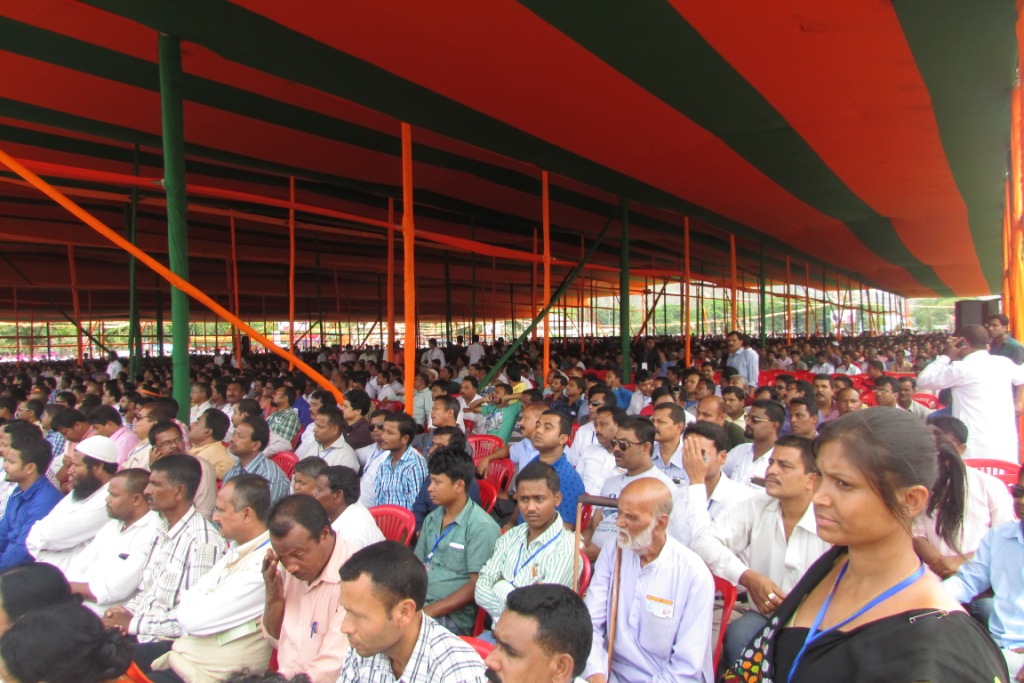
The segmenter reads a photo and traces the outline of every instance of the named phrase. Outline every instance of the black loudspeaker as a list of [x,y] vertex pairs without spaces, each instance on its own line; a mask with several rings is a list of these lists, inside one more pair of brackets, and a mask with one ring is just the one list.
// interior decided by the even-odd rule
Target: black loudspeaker
[[960,330],[964,325],[971,324],[983,325],[990,317],[1001,313],[1001,299],[992,299],[990,300],[963,300],[955,302],[955,330]]
[[241,352],[244,357],[250,354],[250,337],[244,334],[240,336]]

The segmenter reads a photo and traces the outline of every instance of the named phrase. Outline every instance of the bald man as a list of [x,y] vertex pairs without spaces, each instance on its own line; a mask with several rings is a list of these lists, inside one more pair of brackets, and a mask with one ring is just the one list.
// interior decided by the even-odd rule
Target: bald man
[[696,417],[698,421],[707,421],[721,426],[725,429],[728,442],[728,450],[748,442],[743,427],[734,422],[727,419],[726,406],[724,399],[719,396],[708,396],[699,400],[696,411]]
[[[667,534],[674,501],[669,488],[659,479],[646,478],[633,481],[621,491],[616,524],[619,536],[604,545],[594,569],[594,576],[585,600],[593,625],[593,646],[583,675],[591,683],[605,683],[611,676],[620,681],[661,680],[707,683],[713,681],[711,632],[714,591],[712,575],[697,555]],[[612,579],[616,554],[621,554],[616,632],[610,673],[607,667],[609,616],[611,612]]]

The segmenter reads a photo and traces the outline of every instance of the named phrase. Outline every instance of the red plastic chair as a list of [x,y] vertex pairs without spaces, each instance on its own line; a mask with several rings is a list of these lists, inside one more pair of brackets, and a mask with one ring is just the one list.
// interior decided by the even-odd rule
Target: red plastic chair
[[492,435],[472,435],[467,437],[467,441],[472,449],[474,464],[478,464],[482,459],[504,445],[502,438]]
[[400,401],[384,401],[380,403],[381,409],[391,412],[399,413],[404,411],[404,403]]
[[291,452],[279,452],[268,458],[280,468],[287,478],[291,479],[296,465],[299,459],[295,453]]
[[478,480],[478,484],[480,491],[480,495],[482,506],[488,513],[491,513],[495,507],[498,496],[498,489],[492,484],[486,480]]
[[864,391],[861,395],[861,402],[866,406],[870,407],[874,407],[878,405],[876,396],[874,391]]
[[590,504],[586,504],[582,506],[581,523],[581,530],[586,529],[594,513],[594,506]]
[[461,639],[473,647],[473,648],[482,659],[485,659],[493,650],[495,646],[492,644],[474,637],[466,636],[461,636]]
[[716,593],[721,593],[723,601],[722,619],[714,654],[713,662],[715,669],[717,669],[723,647],[724,639],[730,616],[737,598],[737,588],[732,583],[718,576],[713,576]]
[[572,426],[569,439],[567,445],[571,446],[573,442],[580,427],[580,424],[574,423]]
[[964,459],[966,465],[996,477],[1001,481],[1011,487],[1017,484],[1020,471],[1020,466],[1006,461],[994,459]]
[[591,581],[592,577],[593,569],[591,561],[581,549],[579,553],[581,557],[581,569],[579,585],[577,592],[580,597],[584,597]]
[[937,397],[931,394],[925,393],[915,393],[911,399],[915,401],[921,405],[931,410],[935,410],[939,408],[939,403]]
[[486,475],[485,480],[495,487],[498,492],[507,491],[511,483],[515,473],[515,464],[508,458],[501,458],[503,459],[494,460],[489,463]]
[[475,428],[476,422],[475,420],[469,419],[464,417],[465,431],[466,435],[472,435]]
[[144,674],[135,662],[132,662],[127,670],[119,680],[127,680],[133,683],[152,683],[150,679]]
[[368,508],[377,525],[387,540],[394,540],[409,546],[415,530],[415,516],[411,511],[403,507],[395,505],[380,505]]

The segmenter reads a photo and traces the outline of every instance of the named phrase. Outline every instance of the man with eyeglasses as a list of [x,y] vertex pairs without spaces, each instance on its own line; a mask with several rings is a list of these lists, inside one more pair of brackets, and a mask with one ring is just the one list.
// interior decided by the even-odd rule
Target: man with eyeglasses
[[995,526],[985,535],[973,557],[959,568],[957,574],[944,581],[944,585],[956,599],[965,604],[970,602],[974,597],[991,589],[994,594],[994,608],[988,623],[990,634],[1001,650],[1014,681],[1024,681],[1024,574],[1020,569],[1024,564],[1024,522],[1020,521],[1024,518],[1024,468],[1012,490],[1015,514],[1019,520]]
[[785,410],[779,402],[762,399],[753,403],[746,417],[745,435],[752,442],[738,445],[729,452],[723,471],[734,481],[759,490],[763,489],[765,473],[780,429],[785,420]]
[[384,410],[375,410],[369,416],[369,427],[374,449],[367,458],[360,481],[360,493],[359,502],[367,507],[373,506],[376,500],[375,483],[377,470],[383,460],[389,455],[390,451],[381,447],[381,441],[384,423],[390,412]]
[[[706,492],[702,476],[695,479],[699,484],[680,487],[654,465],[652,454],[656,433],[655,426],[645,418],[627,417],[621,421],[611,445],[616,465],[625,471],[615,474],[607,479],[599,494],[604,497],[618,498],[623,489],[631,483],[640,479],[653,478],[663,482],[674,494],[676,509],[669,533],[685,544],[689,544],[695,527],[701,532],[707,524],[707,515],[700,516],[701,510],[689,510],[691,502],[701,507],[706,505]],[[583,532],[584,552],[592,561],[596,561],[602,547],[618,537],[617,516],[619,511],[614,508],[600,508],[595,510],[588,526]]]
[[[567,455],[574,468],[578,466],[583,451],[597,442],[595,419],[590,419],[579,427],[573,440],[567,451]],[[588,415],[594,416],[600,408],[607,406],[617,406],[617,400],[613,391],[605,385],[598,384],[588,389]]]
[[140,408],[138,416],[133,423],[132,430],[139,439],[138,443],[128,454],[124,461],[118,464],[120,470],[133,468],[150,469],[150,460],[152,445],[149,440],[150,429],[158,422],[171,421],[174,416],[167,405],[157,402],[147,402]]

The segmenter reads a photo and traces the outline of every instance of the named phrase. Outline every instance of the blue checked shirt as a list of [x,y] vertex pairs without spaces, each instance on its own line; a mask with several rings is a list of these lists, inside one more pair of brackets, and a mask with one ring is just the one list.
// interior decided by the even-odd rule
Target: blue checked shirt
[[274,463],[267,459],[262,451],[244,469],[239,461],[223,476],[223,484],[227,483],[234,477],[244,472],[261,476],[269,482],[273,505],[279,500],[290,493],[290,483],[280,468]]
[[389,504],[404,507],[411,510],[421,486],[428,475],[426,460],[410,445],[396,464],[390,456],[383,459],[376,472],[375,488],[377,505]]

